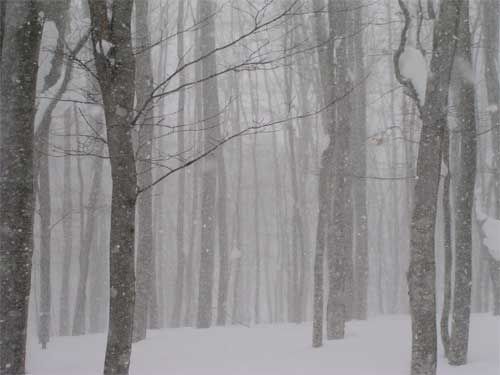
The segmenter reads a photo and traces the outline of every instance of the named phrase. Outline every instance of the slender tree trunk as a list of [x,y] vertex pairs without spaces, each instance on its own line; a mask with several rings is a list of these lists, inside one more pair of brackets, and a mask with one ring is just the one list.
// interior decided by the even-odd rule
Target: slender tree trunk
[[[331,215],[331,201],[329,197],[332,187],[332,170],[335,118],[334,106],[330,106],[328,110],[324,111],[322,119],[325,131],[329,138],[329,144],[322,154],[318,188],[318,214],[316,238],[316,250],[314,262],[313,343],[313,347],[321,347],[323,343],[324,299],[324,292],[323,288],[324,282],[324,254],[327,243],[327,231]],[[322,85],[321,90],[323,107],[331,103],[334,97],[333,38],[332,27],[328,33],[321,12],[325,6],[324,2],[320,0],[314,0],[314,8],[317,12],[314,21],[314,29],[318,46],[318,60]]]
[[218,232],[219,254],[219,277],[217,307],[217,325],[225,325],[227,317],[228,286],[229,282],[229,259],[227,245],[228,241],[227,228],[227,211],[226,207],[227,195],[226,169],[223,149],[219,149],[216,155],[217,159],[217,224]]
[[368,247],[368,223],[367,200],[367,183],[364,177],[367,173],[366,150],[366,94],[364,58],[363,33],[363,0],[357,0],[355,3],[354,26],[353,32],[355,33],[354,44],[355,70],[356,83],[354,84],[359,87],[354,94],[355,101],[356,105],[355,110],[355,115],[356,123],[353,127],[353,137],[352,154],[353,170],[354,174],[361,177],[357,179],[353,185],[354,210],[355,214],[355,255],[353,305],[353,318],[363,320],[367,319],[368,278],[369,274]]
[[38,134],[35,153],[37,158],[35,165],[37,165],[35,176],[38,176],[37,193],[39,206],[40,222],[40,301],[38,323],[38,332],[39,342],[45,350],[50,338],[51,298],[50,276],[51,272],[51,205],[50,182],[49,159],[48,155],[49,149],[49,142],[50,124],[52,121],[52,116],[50,115],[45,118],[46,124],[40,124],[44,131]]
[[[472,279],[472,214],[474,198],[474,191],[476,172],[476,141],[475,96],[474,85],[462,70],[460,80],[460,96],[457,116],[461,134],[460,169],[457,190],[455,229],[455,242],[456,246],[453,309],[453,318],[451,332],[449,356],[449,363],[453,365],[464,365],[467,361],[471,301]],[[472,70],[471,47],[471,39],[469,13],[469,0],[462,0],[460,26],[458,38],[456,62],[460,64],[468,64]]]
[[[64,174],[63,207],[62,211],[63,219],[63,231],[64,243],[62,273],[60,301],[59,326],[59,336],[66,336],[70,334],[70,303],[69,299],[70,285],[70,270],[72,259],[73,246],[72,220],[73,206],[72,199],[71,156],[67,153],[64,157]],[[71,149],[71,138],[70,138],[72,126],[71,117],[71,109],[68,108],[64,113],[64,124],[65,128],[64,143],[65,150]]]
[[[173,328],[180,326],[181,311],[183,303],[184,289],[185,258],[184,247],[184,229],[185,191],[186,179],[185,168],[179,172],[178,179],[177,225],[177,231],[176,235],[177,245],[177,266],[175,292],[175,300],[171,324]],[[182,159],[182,153],[185,152],[183,125],[185,116],[185,89],[180,89],[178,96],[178,101],[177,124],[179,128],[177,135],[177,144],[178,153]],[[178,5],[177,30],[177,48],[178,66],[184,66],[184,35],[183,31],[184,25],[184,0],[179,0]],[[184,70],[179,73],[179,86],[184,85],[186,80]]]
[[450,341],[449,332],[449,318],[451,310],[452,294],[452,267],[453,257],[451,237],[451,218],[450,195],[450,182],[451,178],[450,174],[449,151],[449,132],[447,128],[445,128],[442,147],[443,153],[443,164],[447,169],[441,173],[446,172],[443,183],[443,192],[442,203],[443,207],[444,241],[444,291],[442,312],[441,316],[440,327],[442,342],[446,357],[449,358],[449,345]]
[[151,159],[152,155],[154,114],[153,105],[145,103],[153,90],[153,80],[151,60],[150,38],[148,26],[148,1],[135,1],[135,19],[138,48],[140,52],[136,57],[135,87],[136,91],[136,111],[143,111],[139,118],[139,135],[137,153],[137,170],[139,187],[146,190],[140,194],[137,200],[137,213],[138,217],[136,269],[136,300],[134,318],[134,329],[133,338],[135,342],[145,339],[147,327],[158,328],[159,322],[156,290],[155,286],[156,272],[152,222],[153,218],[152,201],[152,188],[150,188],[153,179]]
[[[234,214],[235,232],[233,239],[234,246],[233,247],[235,261],[234,268],[232,324],[243,322],[241,311],[241,285],[242,271],[243,239],[241,207],[243,204],[243,196],[242,192],[243,182],[243,164],[244,160],[243,153],[243,143],[241,137],[236,140],[237,154],[237,174],[235,192],[236,190],[235,210]],[[237,99],[236,104],[234,123],[235,128],[235,132],[239,132],[241,129],[240,121],[241,117],[241,102],[239,84],[237,76],[233,77],[234,94]]]
[[[498,172],[500,169],[500,88],[498,66],[499,28],[500,6],[496,0],[487,0],[482,2],[483,20],[482,26],[483,34],[483,46],[485,66],[485,79],[487,92],[488,104],[491,110],[489,112],[491,126],[493,133],[492,141],[493,145],[493,149],[494,167],[497,172],[495,176],[496,214],[497,218],[500,218],[500,173]],[[493,285],[493,314],[500,317],[500,261],[496,260],[488,254],[487,255],[491,281]]]
[[[206,156],[204,161],[202,181],[201,232],[201,249],[197,328],[209,328],[212,322],[212,304],[215,246],[216,208],[217,162],[218,153],[222,150],[218,150]],[[204,148],[206,152],[220,141],[220,120],[217,77],[203,81],[202,86],[204,103],[203,108],[205,143]],[[201,52],[202,56],[206,55],[215,48],[215,3],[211,0],[202,0],[199,4],[199,18],[202,22],[201,29]],[[216,71],[216,56],[212,54],[202,60],[203,77],[212,76]]]
[[0,106],[2,113],[0,120],[0,197],[0,220],[3,229],[0,233],[0,295],[0,374],[25,374],[26,337],[29,295],[31,282],[31,271],[33,248],[33,207],[34,203],[33,178],[33,143],[36,87],[38,68],[38,58],[42,29],[37,2],[2,2],[2,11],[3,15],[2,30],[3,36],[0,65]]
[[347,26],[346,17],[347,1],[338,2],[330,2],[329,12],[331,21],[337,31],[332,35],[338,35],[339,43],[336,49],[337,62],[338,88],[340,95],[347,95],[336,105],[338,116],[334,137],[333,162],[334,163],[332,172],[333,182],[333,216],[330,222],[328,232],[328,240],[329,253],[328,260],[330,277],[329,282],[329,294],[327,310],[327,339],[342,339],[344,335],[346,314],[346,279],[348,263],[345,258],[352,253],[352,210],[351,199],[350,138],[351,131],[350,122],[350,99],[347,92],[350,87],[347,75]]
[[[72,331],[72,335],[83,335],[86,333],[87,309],[87,290],[89,270],[90,254],[93,243],[96,239],[96,212],[98,205],[99,196],[101,195],[103,160],[101,157],[96,157],[93,166],[94,174],[89,195],[86,211],[84,238],[79,256],[79,280],[77,286],[76,298]],[[98,148],[98,154],[102,154],[103,145],[102,142]]]

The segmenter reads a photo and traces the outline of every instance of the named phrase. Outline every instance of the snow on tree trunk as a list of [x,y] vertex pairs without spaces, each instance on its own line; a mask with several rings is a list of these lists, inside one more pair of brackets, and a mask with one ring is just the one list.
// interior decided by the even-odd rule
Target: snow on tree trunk
[[[457,0],[442,0],[440,8],[439,17],[434,25],[433,48],[429,75],[427,80],[425,102],[421,107],[422,128],[417,161],[417,177],[414,193],[414,206],[410,232],[410,263],[407,276],[408,280],[412,326],[412,352],[411,375],[436,375],[437,349],[435,267],[435,255],[434,246],[438,190],[441,162],[443,132],[447,124],[448,102],[451,72],[455,51],[461,5]],[[400,7],[405,8],[404,2],[400,0]],[[402,39],[401,49],[406,41]],[[401,37],[406,37],[405,31]]]

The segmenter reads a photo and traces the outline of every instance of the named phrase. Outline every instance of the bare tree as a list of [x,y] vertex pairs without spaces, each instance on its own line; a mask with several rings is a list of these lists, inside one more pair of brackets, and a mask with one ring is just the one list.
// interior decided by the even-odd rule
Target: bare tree
[[409,11],[404,1],[398,0],[405,18],[405,25],[402,31],[400,45],[394,57],[395,72],[398,79],[407,89],[418,105],[422,121],[422,126],[417,163],[417,179],[414,192],[414,208],[412,216],[410,236],[410,263],[407,276],[408,280],[412,326],[412,354],[411,371],[412,375],[432,375],[436,374],[437,352],[435,267],[434,230],[435,232],[438,189],[441,163],[443,133],[447,123],[448,104],[451,73],[454,59],[460,14],[462,7],[461,0],[443,0],[440,5],[439,17],[435,22],[433,34],[433,48],[425,96],[425,100],[419,96],[411,79],[401,75],[399,61],[407,42],[407,34],[411,20]]
[[131,136],[133,107],[134,101],[135,61],[132,49],[131,26],[133,0],[107,1],[89,0],[92,32],[91,34],[98,81],[103,99],[106,124],[107,140],[113,185],[111,203],[110,256],[110,303],[108,336],[104,369],[104,374],[128,374],[130,360],[134,311],[135,289],[134,254],[135,212],[137,181],[134,153]]

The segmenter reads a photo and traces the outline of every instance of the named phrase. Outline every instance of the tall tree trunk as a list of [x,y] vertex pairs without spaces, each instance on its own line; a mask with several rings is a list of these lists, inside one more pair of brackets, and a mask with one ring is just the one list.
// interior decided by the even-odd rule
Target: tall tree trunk
[[457,111],[457,119],[461,132],[460,169],[457,190],[455,229],[455,267],[453,309],[453,317],[449,353],[449,363],[453,365],[464,365],[467,361],[471,300],[472,278],[472,213],[474,198],[474,191],[476,172],[476,141],[475,92],[474,84],[467,75],[466,70],[472,70],[470,21],[469,16],[469,0],[461,0],[460,26],[457,45],[457,52],[455,62],[466,66],[461,68],[460,81],[460,96]]
[[135,1],[136,40],[140,51],[136,57],[135,87],[136,91],[136,111],[144,111],[140,114],[138,122],[139,132],[137,154],[137,166],[138,184],[140,189],[147,189],[139,195],[137,202],[138,227],[137,234],[136,277],[136,298],[134,318],[134,327],[133,340],[136,342],[146,338],[146,330],[149,324],[153,328],[158,328],[159,322],[157,300],[155,284],[156,276],[155,258],[153,240],[153,231],[152,188],[148,188],[152,182],[152,163],[154,112],[152,104],[146,103],[153,90],[153,80],[149,29],[148,28],[148,1]]
[[[235,189],[236,193],[234,219],[235,226],[233,239],[234,265],[233,297],[232,320],[233,324],[242,322],[243,318],[241,311],[241,285],[242,273],[243,237],[241,207],[243,204],[243,196],[242,192],[243,188],[243,164],[244,160],[243,153],[243,143],[241,137],[236,140],[237,154],[237,173]],[[240,121],[241,117],[241,101],[238,76],[233,76],[233,85],[234,95],[236,99],[235,117],[233,122],[235,128],[234,132],[238,133],[241,129]]]
[[[301,315],[302,309],[302,285],[304,281],[301,266],[304,262],[305,253],[305,249],[302,214],[300,210],[299,192],[295,143],[296,139],[294,125],[293,121],[287,121],[286,140],[289,151],[290,180],[292,193],[292,234],[291,265],[289,277],[289,285],[291,289],[289,292],[290,314],[289,318],[291,322],[299,323],[304,319]],[[292,98],[293,92],[293,84],[291,64],[291,59],[287,57],[284,71],[285,91],[285,99],[286,111],[290,117],[293,106]],[[287,23],[285,31],[287,36],[285,40],[285,55],[289,55],[293,47],[293,34],[289,30],[289,26]],[[292,34],[292,36],[287,35]]]
[[451,178],[450,174],[449,149],[449,130],[445,128],[442,147],[443,157],[443,164],[447,169],[441,173],[447,173],[444,175],[442,204],[443,208],[444,240],[444,291],[442,312],[441,316],[440,327],[442,342],[446,357],[449,358],[449,345],[450,341],[449,332],[449,318],[451,310],[452,294],[452,268],[453,256],[451,236],[452,236],[451,225],[450,189],[450,182]]
[[38,323],[38,333],[39,341],[43,349],[45,349],[50,338],[51,298],[50,276],[51,272],[50,266],[51,262],[51,205],[50,182],[49,159],[48,155],[49,149],[49,141],[50,125],[53,117],[49,114],[48,116],[44,116],[43,123],[38,126],[43,127],[43,131],[37,135],[35,155],[37,159],[35,162],[36,168],[35,176],[38,176],[37,192],[39,207],[40,223],[40,301]]
[[327,339],[342,339],[344,335],[346,314],[346,280],[348,263],[345,258],[352,253],[352,208],[351,195],[350,142],[351,133],[350,118],[350,100],[348,92],[350,85],[347,75],[347,47],[348,40],[346,19],[348,14],[346,1],[331,1],[329,8],[330,21],[336,31],[332,34],[340,38],[336,51],[337,61],[338,90],[341,96],[346,96],[336,105],[338,116],[336,127],[334,134],[333,165],[332,175],[333,179],[333,216],[329,224],[328,237],[329,290],[327,310]]
[[[493,146],[494,170],[498,172],[495,175],[496,215],[500,219],[500,174],[498,171],[500,170],[500,88],[498,66],[499,30],[500,4],[494,0],[486,0],[482,2],[483,21],[482,25],[484,46],[483,46],[485,66],[485,78],[488,102],[489,110],[490,121],[493,134],[492,140]],[[493,286],[493,297],[494,315],[500,316],[500,262],[487,254],[490,276]]]
[[[135,221],[135,209],[137,186],[137,180],[134,153],[131,136],[134,98],[135,63],[132,48],[131,28],[132,0],[109,1],[105,3],[97,0],[89,0],[91,18],[93,47],[97,71],[97,77],[104,103],[108,147],[110,159],[112,183],[110,245],[110,305],[108,334],[104,370],[104,374],[128,374],[130,360],[134,314],[135,288],[134,255]],[[108,20],[108,9],[113,17]],[[102,45],[111,45],[108,51]]]
[[[72,199],[71,156],[65,153],[64,160],[63,204],[62,214],[63,216],[63,234],[64,240],[62,274],[61,285],[59,323],[59,336],[67,336],[70,332],[70,303],[69,299],[70,285],[70,270],[72,259],[73,245],[72,220],[73,206]],[[64,125],[65,129],[64,140],[64,149],[68,151],[71,147],[71,139],[70,137],[72,129],[71,114],[71,110],[69,107],[64,113]]]
[[[183,302],[184,290],[185,257],[184,248],[184,227],[185,193],[186,177],[185,168],[179,172],[178,179],[177,225],[177,231],[176,235],[177,245],[177,267],[175,289],[175,299],[171,325],[174,327],[179,327]],[[178,94],[177,125],[179,127],[177,135],[177,149],[182,161],[182,155],[185,151],[184,133],[183,129],[185,114],[185,90],[181,89]],[[184,25],[184,0],[179,0],[178,5],[177,30],[177,48],[178,66],[184,66],[184,35],[183,31]],[[184,86],[186,79],[185,72],[181,71],[179,75],[179,86]]]
[[328,147],[323,151],[318,186],[318,213],[316,239],[316,249],[314,263],[313,342],[313,347],[321,347],[323,343],[324,299],[324,292],[323,288],[324,282],[324,254],[327,243],[327,231],[331,213],[331,201],[329,197],[332,187],[332,176],[331,171],[332,167],[335,120],[335,111],[331,103],[334,97],[333,38],[333,27],[328,34],[321,12],[325,6],[324,2],[320,0],[314,0],[314,8],[317,13],[314,20],[314,27],[316,39],[318,46],[318,60],[322,86],[322,102],[323,106],[331,105],[327,110],[323,111],[323,127],[329,139]]
[[38,68],[38,60],[42,29],[37,2],[6,2],[3,6],[4,15],[2,47],[0,65],[0,106],[2,113],[0,120],[0,196],[0,220],[3,229],[0,234],[0,296],[0,374],[25,374],[26,337],[29,294],[30,290],[33,247],[33,206],[34,202],[33,179],[33,143],[36,87]]
[[[199,283],[198,309],[197,328],[209,328],[212,322],[212,300],[214,271],[216,210],[217,154],[222,150],[218,150],[206,156],[204,160],[202,181],[201,234],[201,253]],[[203,110],[205,141],[204,148],[206,152],[220,141],[220,120],[217,77],[203,80],[202,87],[204,104]],[[202,57],[215,49],[215,3],[211,0],[202,0],[199,4],[199,19],[203,20],[200,26],[201,48]],[[216,71],[216,57],[214,53],[202,60],[203,79],[212,76]]]
[[[415,188],[414,195],[414,208],[412,216],[410,235],[410,263],[407,275],[408,279],[412,328],[412,352],[411,375],[435,375],[436,371],[437,351],[435,268],[435,251],[434,247],[438,190],[442,151],[441,147],[443,134],[447,121],[450,80],[456,44],[461,5],[457,0],[443,0],[440,5],[439,19],[434,23],[433,48],[425,99],[425,104],[421,105],[422,129],[420,137]],[[400,0],[400,6],[406,9],[404,2]]]
[[357,179],[353,185],[353,190],[355,221],[355,255],[353,303],[353,319],[367,320],[368,276],[369,269],[368,252],[368,227],[367,196],[367,183],[364,177],[367,171],[366,150],[366,94],[364,57],[363,34],[363,0],[357,0],[355,4],[354,25],[354,49],[356,86],[358,87],[354,94],[355,104],[355,116],[356,122],[353,128],[352,160],[354,174],[361,177]]
[[[83,335],[86,333],[87,309],[87,291],[89,270],[90,254],[93,243],[96,239],[96,212],[98,205],[98,199],[101,194],[103,162],[102,157],[96,157],[93,164],[94,173],[86,209],[85,230],[84,238],[79,256],[79,276],[77,288],[73,324],[72,335]],[[103,146],[102,142],[98,147],[98,155],[102,154]]]

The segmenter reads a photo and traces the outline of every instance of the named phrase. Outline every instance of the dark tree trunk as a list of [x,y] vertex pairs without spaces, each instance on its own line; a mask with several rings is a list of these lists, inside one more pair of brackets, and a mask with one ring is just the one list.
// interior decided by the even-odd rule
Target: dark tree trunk
[[34,202],[33,177],[34,159],[33,155],[35,102],[39,50],[42,30],[39,14],[40,10],[35,2],[1,2],[4,14],[2,25],[3,38],[0,65],[0,106],[2,113],[0,120],[0,196],[0,221],[2,225],[0,236],[0,298],[0,374],[25,374],[26,339],[28,304],[31,281],[31,271],[33,247],[33,206]]
[[[89,0],[92,30],[92,39],[97,71],[97,77],[104,103],[108,147],[110,159],[112,183],[110,245],[110,305],[108,334],[104,370],[104,374],[128,375],[130,360],[134,314],[135,288],[134,255],[135,223],[135,209],[137,186],[137,180],[133,146],[131,136],[134,98],[135,64],[131,42],[131,17],[133,5],[133,0],[109,1],[105,3],[95,0]],[[111,10],[113,18],[108,20],[108,6]],[[107,43],[111,46],[107,52],[102,47]]]
[[421,107],[422,126],[417,163],[417,177],[414,194],[414,210],[412,215],[410,241],[410,263],[407,276],[408,280],[412,326],[412,354],[411,371],[412,375],[435,375],[436,371],[437,351],[435,268],[435,253],[434,246],[437,202],[442,150],[441,146],[444,129],[447,125],[448,104],[450,80],[456,44],[461,4],[455,0],[442,0],[439,17],[434,26],[433,47],[429,76],[427,84],[425,103]]
[[440,324],[440,327],[442,342],[446,357],[449,357],[449,345],[450,341],[449,332],[449,318],[451,310],[452,284],[452,265],[453,257],[451,237],[451,218],[450,195],[450,174],[449,151],[449,133],[446,127],[443,136],[442,150],[443,154],[443,164],[446,168],[443,184],[443,192],[442,203],[443,207],[444,241],[444,292],[442,312]]

